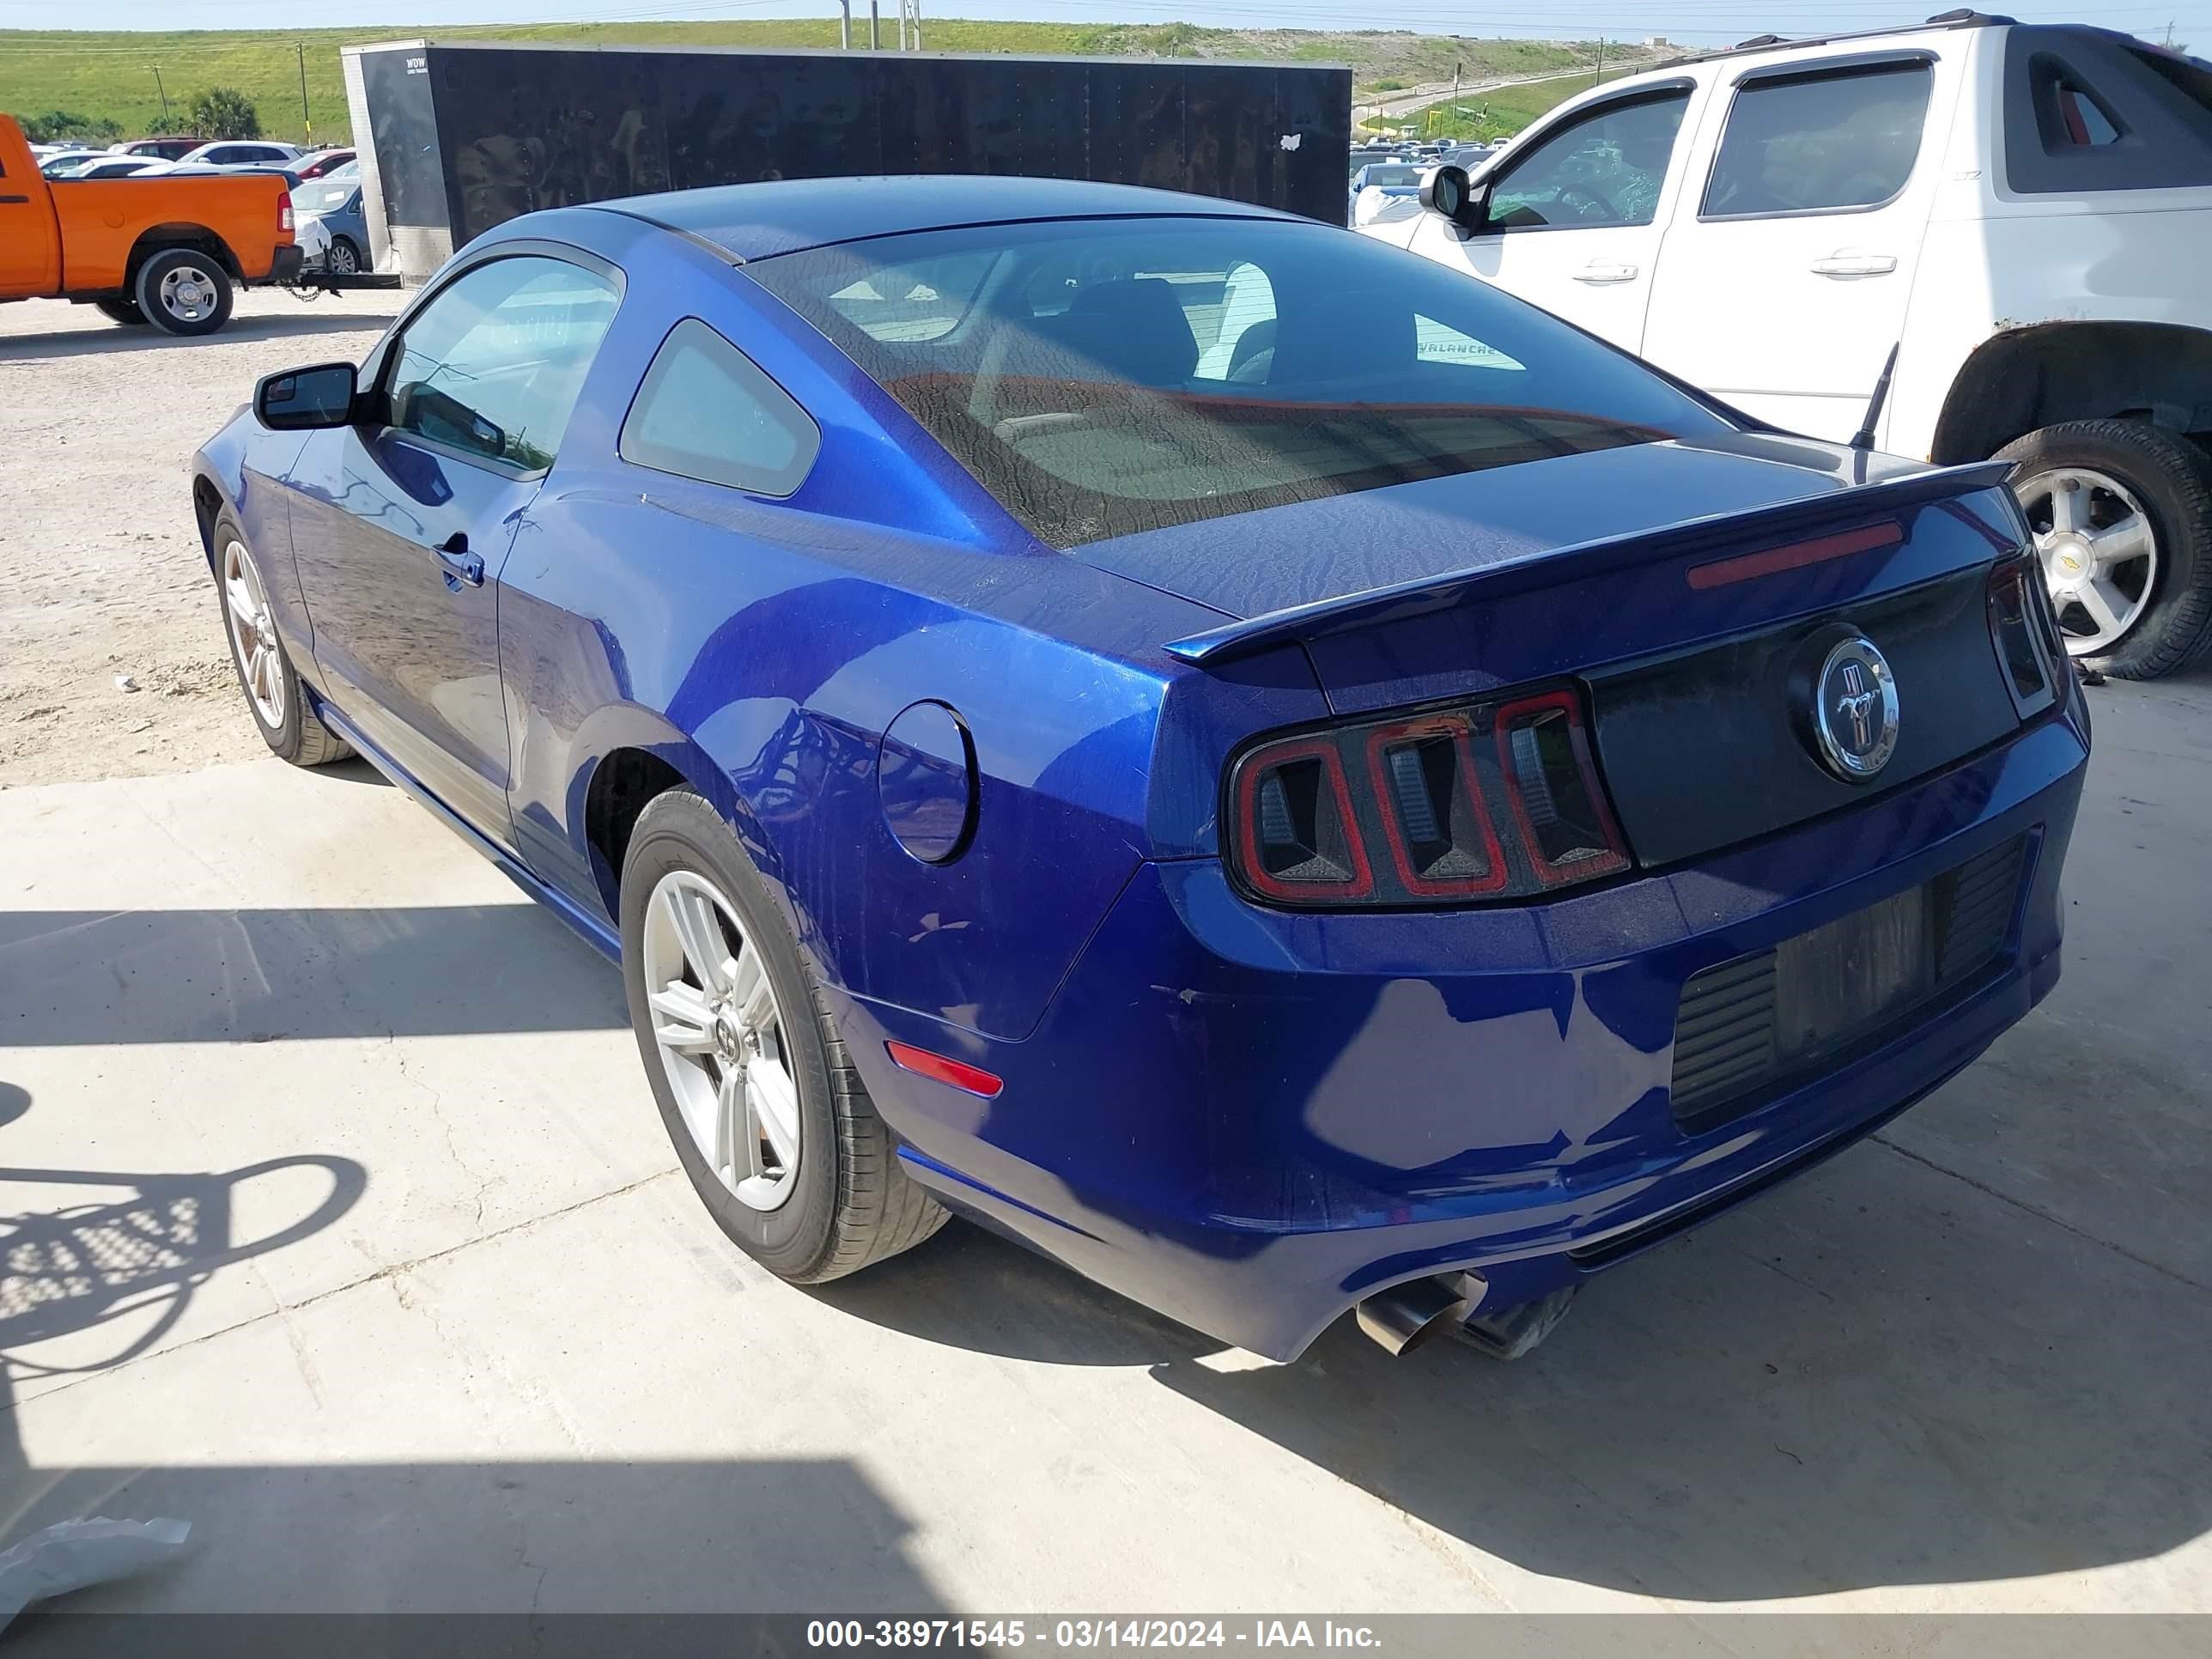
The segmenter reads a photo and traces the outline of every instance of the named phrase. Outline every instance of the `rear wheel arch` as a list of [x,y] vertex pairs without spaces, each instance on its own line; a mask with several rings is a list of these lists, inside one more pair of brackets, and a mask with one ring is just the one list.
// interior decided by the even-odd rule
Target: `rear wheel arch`
[[222,237],[210,228],[189,222],[173,222],[149,228],[135,241],[126,261],[124,292],[131,292],[140,267],[153,255],[171,247],[193,248],[217,262],[234,281],[244,281],[244,274],[237,257]]
[[2146,421],[2203,441],[2212,434],[2212,331],[2176,325],[2128,322],[2055,322],[2004,331],[1982,342],[1954,376],[1936,426],[1929,458],[1940,465],[1985,459],[2014,441],[2045,428],[2079,421],[2118,419]]
[[781,889],[778,860],[756,817],[721,768],[696,742],[641,707],[605,710],[580,736],[580,752],[599,751],[576,786],[574,811],[592,878],[610,919],[620,916],[621,873],[638,818],[651,802],[672,788],[687,787],[710,804],[738,838],[773,892]]

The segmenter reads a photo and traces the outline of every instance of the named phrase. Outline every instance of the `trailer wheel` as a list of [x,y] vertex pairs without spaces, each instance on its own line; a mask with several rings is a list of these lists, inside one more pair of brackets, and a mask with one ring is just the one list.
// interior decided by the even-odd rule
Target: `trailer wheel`
[[357,274],[362,269],[362,257],[355,244],[347,237],[341,235],[333,237],[325,261],[325,268],[331,275],[350,276]]
[[126,298],[101,299],[94,302],[95,308],[113,321],[122,325],[146,325],[148,319],[135,301]]
[[171,247],[156,252],[140,267],[133,288],[137,308],[157,327],[179,336],[204,335],[220,328],[231,314],[234,299],[230,278],[219,262],[195,247]]

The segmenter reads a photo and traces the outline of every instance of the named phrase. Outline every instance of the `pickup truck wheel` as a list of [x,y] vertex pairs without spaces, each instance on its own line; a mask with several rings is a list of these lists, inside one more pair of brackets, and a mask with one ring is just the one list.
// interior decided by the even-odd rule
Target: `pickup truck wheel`
[[2179,434],[2137,421],[2098,420],[2063,423],[2036,431],[1999,451],[1997,458],[2016,463],[2011,482],[2034,534],[2035,545],[2070,654],[2106,672],[2129,678],[2154,678],[2188,665],[2212,648],[2212,459]]
[[146,325],[148,319],[134,301],[125,298],[117,298],[94,301],[95,308],[118,324],[127,325]]
[[219,329],[230,316],[234,301],[229,276],[217,260],[195,248],[170,248],[156,252],[140,266],[132,290],[137,307],[153,324],[170,333],[183,336],[204,335]]
[[279,758],[302,767],[319,766],[349,756],[353,749],[324,724],[310,708],[275,627],[262,578],[242,535],[227,515],[217,520],[215,532],[218,592],[234,662],[250,711],[268,746]]

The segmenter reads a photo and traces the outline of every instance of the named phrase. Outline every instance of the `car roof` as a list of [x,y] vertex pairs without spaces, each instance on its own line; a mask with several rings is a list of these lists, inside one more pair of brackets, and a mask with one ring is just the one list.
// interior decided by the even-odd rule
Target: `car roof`
[[1249,204],[1161,190],[1086,181],[1006,176],[917,175],[782,180],[664,192],[595,204],[599,210],[618,212],[702,239],[735,259],[750,260],[883,235],[985,224],[1088,218],[1203,216],[1262,218],[1307,222],[1302,216]]

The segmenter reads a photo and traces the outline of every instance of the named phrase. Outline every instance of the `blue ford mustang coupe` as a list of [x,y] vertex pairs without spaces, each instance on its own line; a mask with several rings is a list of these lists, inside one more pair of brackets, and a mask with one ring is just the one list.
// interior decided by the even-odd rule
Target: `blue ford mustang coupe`
[[649,1086],[684,1168],[719,1225],[775,1274],[822,1282],[916,1243],[957,1211],[1218,1339],[1287,1358],[1348,1309],[1393,1349],[1438,1328],[1512,1354],[1542,1335],[1583,1279],[1813,1164],[1941,1085],[2051,989],[2059,972],[2059,877],[2087,760],[2088,726],[2001,469],[1933,469],[1768,430],[1493,289],[1340,229],[1221,202],[1077,182],[927,178],[769,183],[532,213],[456,255],[365,360],[276,375],[196,459],[197,513],[250,709],[276,754],[309,766],[357,749],[621,966]]

